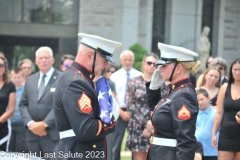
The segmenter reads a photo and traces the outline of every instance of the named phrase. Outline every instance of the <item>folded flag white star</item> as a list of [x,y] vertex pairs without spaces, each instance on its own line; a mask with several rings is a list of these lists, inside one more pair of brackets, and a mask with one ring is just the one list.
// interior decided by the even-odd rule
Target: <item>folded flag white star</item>
[[100,111],[99,116],[104,123],[109,124],[111,122],[112,114],[112,105],[113,101],[110,87],[108,82],[106,78],[102,76],[103,77],[100,77],[96,83],[96,87],[98,98],[99,105],[100,109],[99,109]]

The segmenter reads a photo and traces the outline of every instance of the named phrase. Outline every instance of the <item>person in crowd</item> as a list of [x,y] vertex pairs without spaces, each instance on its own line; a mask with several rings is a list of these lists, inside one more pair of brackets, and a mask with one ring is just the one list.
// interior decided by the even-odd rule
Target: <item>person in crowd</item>
[[216,57],[212,62],[212,66],[215,66],[220,70],[221,74],[221,83],[223,84],[228,82],[228,78],[226,77],[227,65],[228,67],[227,61],[220,57]]
[[75,59],[76,58],[72,55],[68,54],[64,54],[63,56],[62,54],[60,65],[61,63],[60,67],[61,71],[65,71],[67,68],[68,67],[70,66]]
[[33,64],[31,60],[29,59],[24,59],[20,62],[19,66],[23,71],[24,75],[23,84],[24,86],[26,82],[26,80],[32,73],[33,68]]
[[197,141],[194,135],[195,133],[195,126],[198,112],[196,92],[189,79],[190,70],[195,74],[201,63],[198,61],[194,63],[194,57],[198,57],[198,54],[184,48],[158,43],[158,47],[161,51],[161,56],[160,60],[155,65],[160,65],[161,77],[158,71],[153,73],[159,74],[156,76],[153,74],[149,88],[150,91],[152,88],[159,89],[159,84],[161,80],[172,82],[169,85],[169,90],[166,96],[155,106],[150,106],[150,110],[154,110],[151,116],[151,120],[154,127],[154,135],[152,138],[152,143],[148,151],[147,160],[152,160],[177,159],[192,160],[194,159]]
[[[106,78],[110,86],[112,93],[113,98],[116,98],[116,93],[115,84],[110,78],[110,77],[112,74],[113,73],[118,69],[116,65],[112,63],[109,62],[107,66],[108,67],[103,70],[103,74]],[[107,140],[107,155],[109,160],[112,160],[113,158],[112,150],[114,142],[114,140],[113,133],[111,133],[106,136]],[[118,105],[116,103],[114,106],[113,104],[113,109],[112,109],[114,112],[114,109],[117,110],[118,113],[119,111],[120,110]],[[115,116],[115,119],[117,119],[119,118]]]
[[[94,35],[79,33],[78,35],[82,37],[77,55],[75,60],[62,75],[58,83],[54,97],[54,111],[56,119],[56,124],[57,128],[60,133],[60,141],[56,146],[54,151],[56,154],[55,160],[63,159],[62,157],[61,152],[66,153],[71,153],[72,156],[80,153],[84,154],[78,159],[87,160],[93,160],[97,159],[102,160],[107,160],[106,143],[106,135],[115,131],[116,121],[114,116],[106,116],[112,114],[112,113],[107,105],[105,109],[99,103],[100,100],[107,100],[105,96],[109,97],[110,89],[108,92],[101,90],[97,85],[100,79],[103,69],[107,67],[108,61],[113,62],[112,55],[115,50],[121,46],[121,43],[113,41]],[[71,159],[71,157],[67,157],[63,160]],[[98,92],[94,89],[96,88]],[[107,102],[103,104],[108,104]]]
[[[214,121],[214,126],[212,132],[212,145],[216,148],[218,148],[218,160],[240,160],[240,135],[239,137],[240,130],[240,126],[237,122],[236,119],[236,115],[239,112],[240,108],[240,58],[236,58],[232,63],[230,67],[228,83],[223,84],[221,88],[220,89],[217,100],[217,110],[216,115]],[[217,133],[220,127],[222,128],[220,130],[219,141],[217,141]]]
[[197,87],[198,88],[202,82],[203,78],[203,74],[205,70],[212,66],[212,62],[214,59],[214,57],[210,56],[207,58],[206,64],[205,62],[205,67],[204,71],[202,71],[200,75],[199,75],[196,83],[196,87],[195,88]]
[[131,114],[131,117],[128,124],[128,134],[127,138],[126,147],[127,150],[131,150],[134,154],[134,160],[145,160],[146,154],[148,149],[150,145],[149,143],[149,139],[151,135],[152,130],[149,130],[145,127],[147,122],[150,118],[150,111],[146,103],[146,91],[145,84],[146,82],[150,82],[151,78],[152,75],[156,68],[156,66],[154,65],[157,61],[159,59],[157,55],[153,53],[149,53],[144,56],[142,62],[142,75],[129,80],[128,85],[128,87],[126,95],[126,105],[128,109],[128,110]]
[[39,72],[36,73],[28,77],[25,85],[23,93],[21,98],[19,108],[20,106],[20,111],[24,124],[28,128],[26,138],[27,141],[28,151],[35,154],[39,157],[43,157],[49,153],[52,152],[56,144],[59,139],[59,134],[56,128],[55,123],[55,119],[53,111],[53,96],[57,82],[59,76],[60,76],[61,72],[53,68],[54,60],[52,49],[48,47],[44,46],[39,48],[36,52],[36,57],[35,61],[38,68],[39,68]]
[[[209,68],[211,65],[212,67],[212,61],[215,59],[211,56],[210,55],[207,59],[205,66],[205,70]],[[196,87],[194,88],[198,87],[196,88],[200,87],[200,83],[201,85],[203,78],[203,76],[204,70],[203,73],[199,75],[199,76],[196,83]]]
[[[197,139],[197,141],[201,142],[203,146],[204,160],[217,160],[217,149],[213,147],[211,142],[213,125],[214,123],[214,118],[216,113],[216,109],[213,108],[210,103],[211,98],[210,97],[206,89],[199,89],[196,91],[198,102],[199,108],[199,112],[197,118],[196,126],[196,130],[195,135]],[[218,134],[217,132],[217,138],[218,136],[219,132]]]
[[19,108],[19,104],[24,88],[23,84],[24,74],[21,68],[18,67],[11,70],[11,80],[14,84],[16,89],[16,103],[14,115],[11,118],[11,125],[12,129],[9,147],[9,151],[16,152],[27,153],[26,138],[26,128],[21,117]]
[[112,63],[108,63],[108,65],[106,69],[105,69],[103,74],[107,79],[112,91],[113,97],[117,98],[116,97],[116,93],[115,84],[110,78],[112,74],[118,70],[118,67],[114,64]]
[[210,68],[206,69],[203,75],[203,79],[201,84],[200,84],[199,88],[196,88],[196,90],[200,88],[207,90],[208,93],[211,99],[211,103],[212,107],[216,108],[217,104],[216,105],[218,93],[221,86],[221,75],[220,70],[216,67],[208,67]]
[[195,148],[195,153],[194,160],[205,160],[203,157],[203,147],[201,142],[197,142],[196,149]]
[[8,151],[9,141],[11,134],[11,130],[10,117],[14,114],[16,101],[16,90],[14,84],[10,81],[9,77],[8,68],[8,64],[7,60],[4,55],[0,53],[0,151]]
[[120,55],[120,62],[122,66],[122,68],[112,74],[110,78],[115,84],[117,96],[116,97],[120,107],[120,116],[117,121],[117,125],[114,134],[114,138],[115,142],[113,146],[113,160],[120,160],[120,155],[122,140],[129,120],[131,116],[130,112],[127,109],[126,102],[126,98],[127,84],[129,80],[138,76],[142,75],[143,74],[139,71],[133,68],[134,60],[134,54],[133,52],[129,50],[124,50]]

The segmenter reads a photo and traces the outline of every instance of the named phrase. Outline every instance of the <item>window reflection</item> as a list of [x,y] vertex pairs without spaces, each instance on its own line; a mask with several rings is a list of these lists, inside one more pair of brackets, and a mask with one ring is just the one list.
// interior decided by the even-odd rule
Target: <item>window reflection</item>
[[50,21],[50,13],[51,5],[50,0],[24,0],[24,22],[39,23],[49,23]]
[[53,0],[53,6],[52,10],[53,14],[53,23],[58,24],[77,24],[77,20],[78,8],[77,0]]
[[66,25],[74,25],[78,24],[78,0],[0,0],[0,21],[16,22],[37,23],[63,24]]
[[21,21],[21,0],[0,0],[0,21],[4,21],[19,22]]

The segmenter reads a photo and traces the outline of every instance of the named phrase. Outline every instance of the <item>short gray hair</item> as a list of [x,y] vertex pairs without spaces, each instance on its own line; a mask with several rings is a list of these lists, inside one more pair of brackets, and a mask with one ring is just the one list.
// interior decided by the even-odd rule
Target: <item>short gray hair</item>
[[134,53],[130,50],[124,50],[120,55],[120,59],[122,59],[123,55],[127,53],[130,53],[134,60]]
[[36,54],[36,59],[40,51],[44,51],[43,50],[48,51],[48,52],[52,58],[53,56],[53,52],[51,48],[47,46],[42,46],[44,47],[41,47],[37,50],[35,56]]
[[215,65],[219,64],[224,67],[225,72],[226,71],[228,66],[227,61],[220,57],[216,57],[216,59],[215,57],[212,63],[212,66],[217,66]]

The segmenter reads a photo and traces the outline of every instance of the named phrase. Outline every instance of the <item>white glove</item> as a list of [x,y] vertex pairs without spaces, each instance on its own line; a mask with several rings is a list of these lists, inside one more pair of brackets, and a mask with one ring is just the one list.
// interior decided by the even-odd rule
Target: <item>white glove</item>
[[113,98],[112,109],[112,114],[115,118],[115,120],[117,120],[119,116],[120,112],[120,109],[118,104],[115,98],[113,96],[112,100]]
[[162,86],[164,82],[164,81],[161,76],[160,70],[160,66],[158,66],[158,67],[154,72],[151,78],[151,82],[149,88],[149,89],[154,90],[156,90],[160,88],[160,86]]

